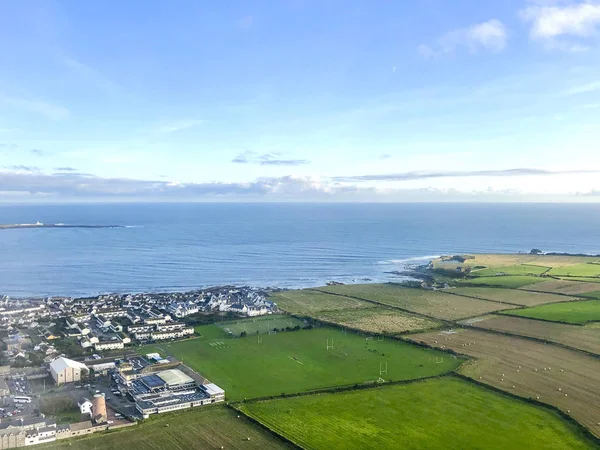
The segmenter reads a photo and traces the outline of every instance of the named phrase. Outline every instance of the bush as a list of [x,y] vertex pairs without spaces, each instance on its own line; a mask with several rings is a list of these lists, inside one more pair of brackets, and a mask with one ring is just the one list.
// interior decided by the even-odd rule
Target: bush
[[247,336],[247,332],[246,331],[242,331],[240,334],[240,337],[245,337]]

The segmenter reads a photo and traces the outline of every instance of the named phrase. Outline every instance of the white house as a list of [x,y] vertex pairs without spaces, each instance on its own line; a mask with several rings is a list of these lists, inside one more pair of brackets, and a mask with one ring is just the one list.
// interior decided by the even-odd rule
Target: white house
[[83,397],[78,401],[78,405],[80,409],[81,414],[84,415],[90,415],[91,417],[92,411],[92,404],[90,400],[84,397]]

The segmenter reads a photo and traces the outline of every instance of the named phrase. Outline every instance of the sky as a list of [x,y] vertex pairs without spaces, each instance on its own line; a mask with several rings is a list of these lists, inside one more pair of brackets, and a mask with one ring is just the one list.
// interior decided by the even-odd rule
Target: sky
[[351,201],[363,202],[520,201],[600,202],[600,0],[404,0],[292,0],[168,1],[142,0],[90,2],[81,1],[8,0],[0,2],[0,202],[143,201]]

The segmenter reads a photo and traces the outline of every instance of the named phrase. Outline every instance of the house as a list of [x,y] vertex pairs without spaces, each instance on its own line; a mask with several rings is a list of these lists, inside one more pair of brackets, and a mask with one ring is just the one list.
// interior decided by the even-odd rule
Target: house
[[82,374],[89,372],[87,366],[82,363],[62,357],[59,357],[50,363],[50,372],[56,384],[59,385],[66,383],[80,381]]
[[92,402],[88,399],[82,396],[78,402],[79,409],[80,408],[81,415],[87,415],[91,416],[92,412]]
[[96,343],[94,347],[96,351],[106,350],[123,349],[124,345],[123,341],[119,340],[112,340],[108,341],[100,341]]

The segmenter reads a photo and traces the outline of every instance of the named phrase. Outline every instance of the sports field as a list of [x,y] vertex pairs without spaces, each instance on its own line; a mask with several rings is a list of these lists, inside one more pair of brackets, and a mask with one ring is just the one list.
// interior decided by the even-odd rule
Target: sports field
[[[526,306],[534,306],[549,303],[570,301],[570,298],[563,295],[559,295],[539,292],[532,292],[523,290],[487,287],[460,287],[456,288],[450,288],[445,291],[465,296],[504,302]],[[576,297],[572,297],[573,302],[580,299]]]
[[535,307],[509,311],[505,311],[506,314],[537,319],[560,322],[564,322],[572,324],[584,324],[590,322],[600,321],[600,300],[587,300],[583,301],[549,304]]
[[544,278],[531,276],[509,275],[505,276],[475,277],[477,278],[456,280],[456,283],[460,286],[490,286],[504,288],[509,288],[513,289],[536,284],[544,281]]
[[356,285],[331,286],[319,289],[323,291],[367,299],[383,304],[440,319],[452,320],[479,315],[512,307],[512,306],[499,303],[452,295],[445,292],[405,287],[393,284],[364,284]]
[[161,450],[186,450],[194,448],[258,449],[272,449],[293,448],[284,441],[263,430],[243,417],[239,418],[235,412],[223,406],[204,406],[176,413],[156,415],[138,425],[113,432],[95,434],[84,438],[64,440],[36,447],[45,450],[64,450],[69,449],[86,450],[138,449]]
[[286,436],[302,447],[310,449],[363,449],[367,448],[446,449],[588,449],[597,448],[578,429],[553,412],[499,394],[460,379],[447,377],[442,379],[356,391],[253,402],[241,405],[241,409],[270,428]]
[[232,335],[238,338],[242,332],[246,332],[248,335],[267,334],[275,329],[279,330],[298,326],[302,327],[306,325],[303,321],[290,316],[280,315],[271,315],[248,319],[243,319],[232,321],[219,322],[215,324],[227,335]]
[[[243,338],[201,338],[167,344],[144,346],[140,353],[158,352],[173,355],[224,389],[229,400],[237,400],[293,393],[341,385],[349,385],[375,381],[381,378],[388,380],[400,380],[413,379],[445,373],[458,367],[464,361],[438,351],[421,348],[391,339],[379,340],[327,327],[310,330],[280,332],[274,335],[250,336]],[[216,325],[199,327],[204,336],[215,336]],[[387,364],[387,374],[379,372]]]
[[291,313],[296,314],[311,316],[318,312],[325,311],[349,309],[366,308],[373,307],[369,303],[354,299],[331,295],[325,293],[307,289],[303,290],[283,291],[272,294],[270,300],[275,302],[281,310]]
[[441,322],[431,319],[406,313],[395,309],[378,306],[373,306],[372,308],[368,308],[349,310],[325,311],[316,315],[316,319],[371,333],[394,335],[411,331],[431,329],[440,326]]

